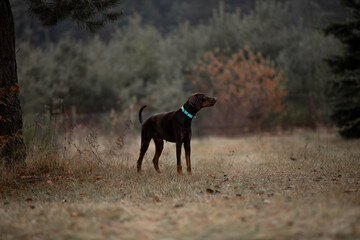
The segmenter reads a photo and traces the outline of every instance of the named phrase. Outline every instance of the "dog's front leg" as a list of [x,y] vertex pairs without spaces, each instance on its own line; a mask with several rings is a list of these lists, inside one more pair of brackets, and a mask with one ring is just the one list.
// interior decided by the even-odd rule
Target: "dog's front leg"
[[177,171],[178,175],[183,175],[182,172],[181,157],[181,152],[182,142],[180,139],[176,141],[176,149],[177,165]]
[[191,175],[191,164],[190,155],[191,151],[190,142],[190,137],[188,138],[184,141],[185,155],[186,159],[187,171],[188,175]]

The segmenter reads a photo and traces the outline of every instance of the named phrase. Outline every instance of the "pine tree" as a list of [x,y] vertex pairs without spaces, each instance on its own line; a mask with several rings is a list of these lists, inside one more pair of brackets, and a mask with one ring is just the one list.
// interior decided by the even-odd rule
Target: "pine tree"
[[[0,3],[0,97],[0,163],[5,163],[9,165],[19,164],[24,166],[25,154],[25,146],[22,135],[22,122],[21,107],[19,97],[19,88],[17,76],[17,70],[15,48],[15,29],[11,6],[9,0],[1,0]],[[110,11],[117,6],[119,0],[69,0],[65,1],[59,0],[27,0],[29,7],[29,13],[40,19],[43,25],[48,26],[52,26],[63,20],[69,18],[80,26],[93,32],[107,22],[111,22],[117,20],[122,15],[122,11]]]
[[342,42],[344,46],[344,51],[342,56],[336,56],[327,60],[328,63],[332,70],[336,74],[337,78],[329,82],[329,100],[331,111],[331,119],[339,129],[340,135],[345,138],[360,138],[360,0],[342,0],[341,2],[347,10],[348,20],[344,23],[335,23],[329,26],[325,30],[325,34],[332,34]]
[[124,13],[121,11],[112,11],[110,10],[116,8],[119,3],[119,0],[72,0],[68,1],[54,0],[25,0],[29,5],[28,12],[38,18],[44,26],[51,26],[55,25],[59,22],[69,18],[76,23],[79,27],[88,29],[89,31],[93,32],[102,27],[107,22],[112,22],[118,19]]

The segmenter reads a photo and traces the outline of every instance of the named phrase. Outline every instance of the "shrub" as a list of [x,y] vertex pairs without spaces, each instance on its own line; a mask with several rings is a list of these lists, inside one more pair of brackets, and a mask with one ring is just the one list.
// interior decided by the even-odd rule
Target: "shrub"
[[284,111],[285,107],[283,99],[286,95],[284,84],[286,80],[281,73],[274,70],[274,63],[265,61],[260,53],[254,54],[246,47],[229,57],[219,53],[219,48],[212,52],[205,53],[204,57],[194,66],[193,83],[197,89],[204,89],[208,92],[218,97],[218,102],[213,112],[214,123],[224,127],[226,126],[237,130],[250,131],[264,127],[267,127],[267,121],[274,121]]

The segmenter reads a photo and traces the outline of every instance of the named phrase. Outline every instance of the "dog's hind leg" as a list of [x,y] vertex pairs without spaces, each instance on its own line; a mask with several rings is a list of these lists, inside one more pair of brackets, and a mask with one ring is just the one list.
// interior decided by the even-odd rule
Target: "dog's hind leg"
[[161,139],[155,139],[154,137],[155,149],[156,150],[153,160],[153,162],[155,170],[159,173],[161,173],[161,172],[158,165],[160,155],[161,155],[163,149],[164,143],[165,142]]
[[139,158],[137,162],[137,172],[140,173],[141,171],[142,161],[145,154],[149,146],[149,145],[151,138],[147,138],[143,136],[141,139],[141,146],[140,151]]

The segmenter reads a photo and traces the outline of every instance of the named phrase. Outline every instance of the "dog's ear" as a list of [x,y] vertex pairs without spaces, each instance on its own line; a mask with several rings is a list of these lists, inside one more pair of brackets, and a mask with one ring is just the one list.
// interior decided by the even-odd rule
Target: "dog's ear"
[[188,100],[189,104],[194,107],[194,108],[199,110],[201,107],[201,102],[202,96],[199,94],[194,94],[190,96]]

